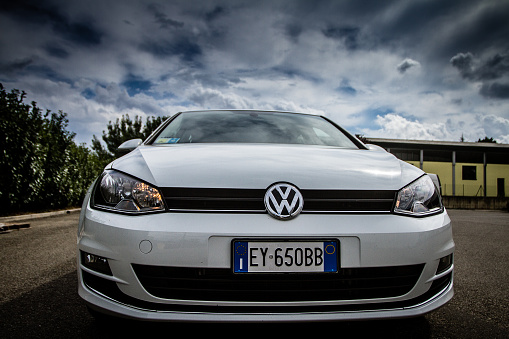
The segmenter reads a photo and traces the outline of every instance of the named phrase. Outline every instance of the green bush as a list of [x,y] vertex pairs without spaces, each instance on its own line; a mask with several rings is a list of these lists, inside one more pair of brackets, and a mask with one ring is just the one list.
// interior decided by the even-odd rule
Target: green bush
[[102,171],[105,165],[122,155],[116,148],[124,141],[136,138],[146,139],[165,118],[149,116],[144,125],[141,118],[137,116],[132,121],[127,114],[113,124],[110,120],[107,126],[107,132],[103,131],[102,138],[107,148],[94,136],[91,149],[87,148],[84,144],[78,145],[73,141],[75,134],[67,130],[68,124],[67,114],[61,111],[54,113],[49,110],[44,112],[33,102],[29,104],[24,103],[26,92],[15,89],[8,93],[0,82],[0,165],[0,215],[4,215],[25,212],[49,210],[81,205],[83,199],[89,186]]
[[48,110],[44,112],[33,102],[29,104],[23,103],[27,93],[14,89],[10,93],[0,84],[0,159],[0,214],[4,215],[18,212],[35,211],[63,208],[79,205],[85,194],[88,187],[102,169],[98,157],[83,145],[76,145],[73,139],[75,134],[67,130],[68,123],[67,114],[61,111],[54,113]]

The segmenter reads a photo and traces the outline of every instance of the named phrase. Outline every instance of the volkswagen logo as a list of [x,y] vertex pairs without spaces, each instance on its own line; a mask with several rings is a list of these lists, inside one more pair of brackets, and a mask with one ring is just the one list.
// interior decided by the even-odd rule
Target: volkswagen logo
[[285,183],[277,183],[267,189],[264,199],[265,205],[268,212],[274,218],[282,220],[288,220],[294,218],[302,211],[304,202],[303,197],[299,190],[293,185]]

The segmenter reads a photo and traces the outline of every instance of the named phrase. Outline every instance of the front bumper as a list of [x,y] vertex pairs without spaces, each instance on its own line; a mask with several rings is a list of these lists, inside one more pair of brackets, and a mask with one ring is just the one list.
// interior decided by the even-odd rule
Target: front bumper
[[[353,320],[419,316],[446,304],[453,296],[453,264],[437,273],[440,258],[450,255],[454,250],[450,220],[446,213],[424,218],[414,218],[389,214],[345,214],[341,215],[303,214],[291,221],[278,221],[264,214],[166,213],[138,216],[129,216],[90,209],[86,203],[80,219],[78,235],[78,253],[90,253],[107,259],[112,274],[105,274],[83,266],[81,255],[78,255],[79,294],[93,309],[123,317],[159,321],[209,321],[225,322]],[[195,297],[178,298],[162,297],[149,293],[134,268],[138,266],[200,271],[218,270],[227,276],[231,269],[231,241],[238,238],[261,239],[334,239],[340,242],[340,266],[342,270],[354,271],[412,266],[420,267],[412,288],[403,294],[348,298],[320,297],[318,301],[302,298],[280,301],[254,300],[244,301],[238,298],[225,298],[203,297],[203,290]],[[320,289],[321,282],[317,281],[313,289]],[[354,279],[342,283],[343,287],[351,283]],[[231,275],[227,279],[237,279]]]

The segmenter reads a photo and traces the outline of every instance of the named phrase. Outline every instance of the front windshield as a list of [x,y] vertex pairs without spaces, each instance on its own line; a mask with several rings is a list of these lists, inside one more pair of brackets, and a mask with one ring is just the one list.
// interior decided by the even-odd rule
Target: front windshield
[[243,111],[207,111],[205,112],[188,112],[182,113],[175,117],[157,137],[153,144],[157,145],[164,144],[191,143],[267,143],[321,145],[352,148],[358,148],[352,141],[335,126],[322,117],[313,115],[271,112]]

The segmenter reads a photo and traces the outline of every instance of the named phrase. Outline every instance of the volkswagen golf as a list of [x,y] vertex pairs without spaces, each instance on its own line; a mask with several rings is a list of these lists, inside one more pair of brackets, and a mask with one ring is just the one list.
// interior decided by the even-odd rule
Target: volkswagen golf
[[93,315],[107,314],[136,319],[158,321],[254,322],[290,322],[376,319],[419,316],[446,304],[453,297],[453,242],[451,224],[437,188],[427,174],[376,146],[365,144],[326,117],[299,113],[255,111],[217,110],[178,113],[167,119],[146,141],[130,140],[119,147],[129,153],[109,164],[89,190],[83,204],[78,230],[78,291]]

